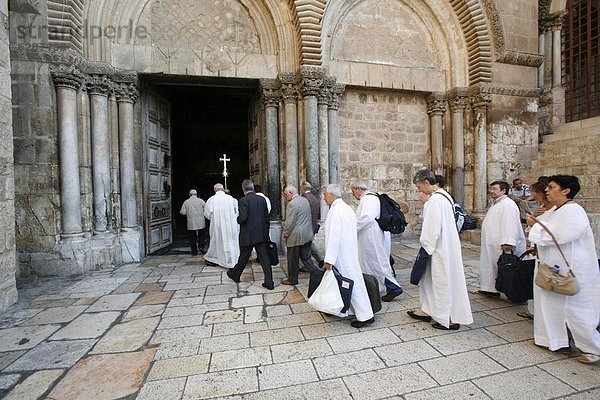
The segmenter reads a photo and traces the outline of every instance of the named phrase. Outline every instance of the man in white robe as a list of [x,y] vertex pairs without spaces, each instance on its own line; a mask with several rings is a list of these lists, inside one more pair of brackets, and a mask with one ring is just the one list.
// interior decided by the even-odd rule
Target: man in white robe
[[233,267],[236,263],[240,254],[238,238],[238,225],[237,221],[238,209],[237,201],[231,196],[225,193],[223,185],[219,183],[214,185],[215,195],[209,198],[205,207],[205,217],[210,220],[210,243],[208,251],[204,256],[205,261],[207,265],[218,265],[229,268]]
[[375,193],[368,189],[364,182],[358,180],[352,183],[351,189],[354,197],[360,201],[356,210],[359,254],[359,259],[363,272],[375,276],[378,281],[380,293],[383,294],[382,300],[387,302],[391,301],[402,293],[403,289],[393,276],[390,261],[391,236],[386,234],[379,226],[376,219],[380,217],[380,201],[378,197]]
[[356,216],[353,210],[342,199],[342,189],[340,185],[332,184],[325,189],[324,195],[326,202],[330,207],[325,224],[325,269],[331,269],[334,265],[344,277],[351,279],[354,283],[351,299],[350,313],[354,313],[357,319],[350,324],[358,329],[374,322],[374,316],[358,259],[357,226]]
[[511,252],[520,256],[525,250],[525,238],[520,219],[520,212],[516,203],[507,196],[509,186],[507,182],[501,181],[495,181],[490,184],[489,192],[493,202],[483,221],[481,231],[480,274],[480,288],[479,293],[491,297],[499,297],[500,295],[495,288],[495,284],[497,276],[497,263],[500,256],[503,252]]
[[417,187],[418,191],[431,196],[424,206],[422,231],[420,237],[420,244],[430,256],[426,270],[419,283],[421,309],[416,311],[408,311],[409,316],[415,319],[428,322],[434,320],[433,327],[437,329],[458,329],[461,324],[471,324],[473,321],[466,284],[459,236],[456,227],[453,208],[448,199],[452,197],[443,189],[437,189],[434,173],[428,170],[422,170],[417,172],[413,180]]
[[[600,359],[600,334],[597,329],[600,319],[600,276],[594,238],[586,212],[581,206],[571,201],[581,188],[577,177],[565,175],[551,176],[545,195],[554,207],[545,212],[541,221],[555,237],[576,279],[580,291],[572,296],[566,296],[545,290],[534,284],[535,315],[534,320],[534,340],[536,345],[547,347],[553,351],[569,346],[569,330],[575,345],[582,353],[576,360],[585,363],[598,363]],[[530,241],[536,245],[539,261],[547,264],[560,266],[561,273],[567,274],[567,267],[565,261],[548,233],[529,216],[527,223],[531,228],[528,236]]]

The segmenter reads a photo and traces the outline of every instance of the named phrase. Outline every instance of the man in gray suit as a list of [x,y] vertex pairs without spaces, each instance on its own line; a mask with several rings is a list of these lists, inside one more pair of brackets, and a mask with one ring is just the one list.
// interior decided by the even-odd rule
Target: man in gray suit
[[[312,193],[312,187],[309,182],[303,181],[300,186],[300,192],[301,196],[306,198],[309,202],[311,210],[312,219],[313,233],[316,235],[320,229],[319,220],[321,216],[320,203],[319,199]],[[324,263],[324,257],[320,253],[314,242],[312,242],[311,247],[311,251],[312,255],[319,265],[319,267],[323,267]]]
[[288,269],[288,279],[281,280],[283,285],[296,285],[298,282],[298,277],[299,259],[310,270],[317,269],[310,258],[311,254],[310,250],[313,237],[313,229],[311,211],[309,203],[307,199],[299,195],[296,187],[292,185],[288,185],[284,190],[284,195],[288,201],[286,217],[283,226],[283,236],[286,241]]

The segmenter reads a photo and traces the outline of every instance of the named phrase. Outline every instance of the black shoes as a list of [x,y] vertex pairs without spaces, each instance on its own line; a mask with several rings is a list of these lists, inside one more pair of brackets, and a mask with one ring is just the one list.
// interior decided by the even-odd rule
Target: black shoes
[[226,273],[229,278],[235,282],[238,283],[240,282],[240,279],[238,278],[236,279],[233,275],[232,270],[228,270]]
[[262,286],[267,289],[269,290],[273,290],[274,288],[274,284],[269,285],[266,283],[262,283]]
[[402,294],[402,292],[392,293],[387,292],[384,296],[382,296],[381,300],[385,302],[391,302],[395,298],[401,294]]
[[420,321],[427,322],[431,322],[431,316],[427,315],[419,315],[412,311],[407,311],[407,314],[412,318]]
[[205,260],[205,262],[204,260],[205,265],[210,266],[218,266],[218,264]]
[[460,327],[460,325],[456,323],[454,324],[450,324],[448,328],[442,325],[437,322],[434,322],[432,325],[433,328],[441,330],[458,330]]
[[371,324],[375,322],[374,317],[373,317],[368,320],[364,321],[358,321],[358,320],[351,322],[351,326],[357,328],[361,328]]
[[496,292],[491,292],[480,290],[478,290],[478,293],[488,297],[494,298],[498,298],[500,297],[500,293]]

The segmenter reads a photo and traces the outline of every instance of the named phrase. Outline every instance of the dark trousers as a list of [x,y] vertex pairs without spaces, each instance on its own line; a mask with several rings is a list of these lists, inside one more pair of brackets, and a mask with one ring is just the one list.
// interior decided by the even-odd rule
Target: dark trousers
[[199,249],[203,251],[205,243],[205,229],[199,229],[197,230],[188,230],[189,234],[189,238],[191,249],[192,255],[197,255]]
[[304,265],[311,271],[318,269],[314,264],[311,259],[311,245],[312,241],[311,241],[299,246],[287,247],[288,278],[289,282],[293,284],[298,284],[298,279],[299,261],[301,260]]
[[272,275],[272,270],[267,248],[267,242],[261,242],[253,245],[245,246],[240,246],[240,255],[236,264],[230,271],[234,280],[239,280],[243,271],[248,263],[253,247],[255,250],[256,248],[257,258],[262,267],[264,275],[264,283],[269,286],[274,285]]

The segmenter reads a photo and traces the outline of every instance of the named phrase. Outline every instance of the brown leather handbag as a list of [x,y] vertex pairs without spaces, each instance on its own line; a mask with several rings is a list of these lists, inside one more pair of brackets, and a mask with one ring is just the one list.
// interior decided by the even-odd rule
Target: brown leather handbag
[[541,262],[538,257],[538,269],[535,278],[535,283],[540,287],[545,290],[557,293],[562,295],[571,296],[577,294],[580,290],[574,274],[555,237],[552,233],[544,224],[534,217],[532,217],[550,236],[557,247],[566,264],[568,271],[568,275],[561,275],[556,267],[554,268],[548,264]]

